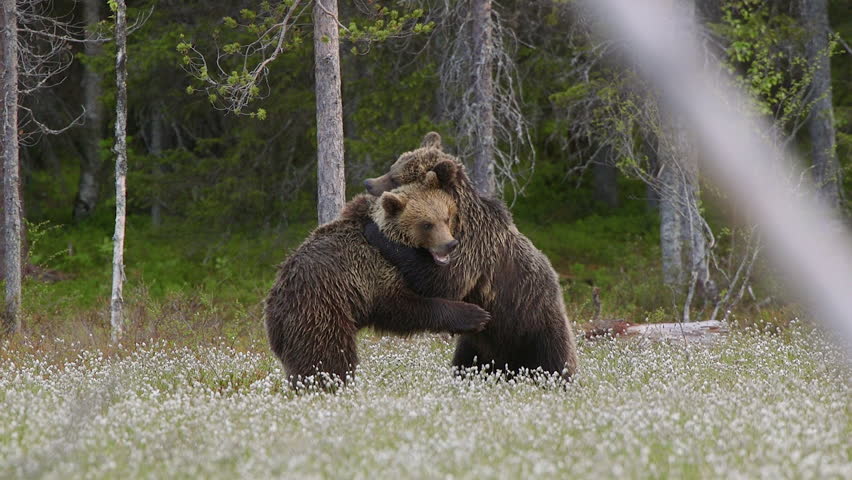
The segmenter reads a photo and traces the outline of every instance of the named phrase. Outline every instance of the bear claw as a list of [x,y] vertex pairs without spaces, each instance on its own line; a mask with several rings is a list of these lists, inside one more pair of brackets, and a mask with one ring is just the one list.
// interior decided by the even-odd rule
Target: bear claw
[[481,332],[491,320],[491,316],[490,313],[476,305],[470,304],[462,304],[460,309],[465,310],[461,316],[461,323],[455,333],[472,333]]

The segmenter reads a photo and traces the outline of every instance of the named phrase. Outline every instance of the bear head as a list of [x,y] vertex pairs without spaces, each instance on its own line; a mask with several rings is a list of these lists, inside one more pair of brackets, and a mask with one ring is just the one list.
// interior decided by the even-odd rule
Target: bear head
[[383,234],[394,242],[428,250],[436,264],[445,265],[449,263],[451,253],[459,243],[454,237],[457,209],[452,196],[443,189],[444,184],[436,171],[428,171],[420,181],[407,184],[392,191],[383,192],[373,207],[371,216]]
[[461,163],[454,157],[443,152],[440,135],[435,132],[429,132],[424,138],[419,148],[401,155],[386,174],[365,181],[365,189],[372,195],[377,196],[401,186],[421,181],[426,173],[431,171],[435,172],[443,188],[448,191],[453,187],[457,176],[461,171]]

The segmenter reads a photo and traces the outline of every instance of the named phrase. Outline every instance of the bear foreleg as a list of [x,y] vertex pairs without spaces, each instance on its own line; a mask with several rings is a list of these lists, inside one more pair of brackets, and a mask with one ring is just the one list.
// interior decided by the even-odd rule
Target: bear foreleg
[[406,334],[426,331],[458,333],[478,332],[482,330],[491,318],[488,312],[473,304],[436,298],[421,297],[411,293],[403,293],[393,298],[383,299],[371,315],[371,324],[379,329],[400,334]]

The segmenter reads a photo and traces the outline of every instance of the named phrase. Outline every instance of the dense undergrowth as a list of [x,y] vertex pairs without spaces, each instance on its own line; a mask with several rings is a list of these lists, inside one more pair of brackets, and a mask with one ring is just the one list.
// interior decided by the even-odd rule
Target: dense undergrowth
[[[146,211],[137,209],[128,219],[125,262],[127,314],[133,340],[181,337],[173,333],[201,327],[207,336],[235,337],[242,332],[260,330],[261,303],[273,281],[277,264],[306,237],[315,224],[310,211],[300,213],[300,204],[294,206],[275,227],[250,221],[224,229],[197,219],[168,216],[163,224],[154,228]],[[570,318],[581,325],[593,317],[592,287],[600,287],[604,316],[636,322],[673,320],[679,315],[673,292],[661,286],[657,215],[646,206],[644,187],[636,181],[620,180],[621,200],[617,209],[596,202],[589,186],[574,187],[542,164],[535,180],[512,207],[518,227],[549,257],[561,279]],[[88,335],[105,336],[111,273],[113,219],[110,202],[106,200],[91,218],[79,224],[70,223],[65,210],[57,207],[42,209],[28,225],[29,262],[45,274],[27,277],[24,290],[24,333],[79,339]],[[780,307],[759,312],[746,308],[741,311],[751,320],[784,324],[797,313]],[[696,311],[696,318],[709,315],[708,311]]]
[[[177,303],[216,311],[225,318],[236,318],[256,311],[273,280],[276,266],[307,234],[314,225],[307,221],[282,228],[213,235],[199,240],[198,233],[179,225],[151,228],[146,217],[131,217],[127,235],[126,267],[129,316],[140,315],[136,307],[155,311],[174,309]],[[636,225],[653,221],[641,216],[613,216],[544,225],[519,220],[519,227],[549,256],[563,281],[569,308],[582,315],[590,315],[591,285],[600,285],[607,294],[607,309],[640,320],[654,309],[661,299],[653,290],[648,275],[656,271],[655,258],[658,253],[653,233],[641,231]],[[31,229],[30,237],[35,239],[30,258],[33,263],[56,273],[46,281],[37,277],[28,278],[25,285],[25,328],[86,312],[97,317],[96,311],[105,311],[110,286],[112,249],[110,231],[95,225],[53,227],[44,224]]]

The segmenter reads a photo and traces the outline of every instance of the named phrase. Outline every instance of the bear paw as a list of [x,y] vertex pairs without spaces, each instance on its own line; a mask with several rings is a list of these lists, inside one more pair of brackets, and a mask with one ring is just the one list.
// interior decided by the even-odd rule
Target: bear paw
[[470,303],[458,302],[458,313],[457,317],[456,328],[452,330],[452,333],[472,333],[481,332],[491,320],[490,313],[478,306]]

